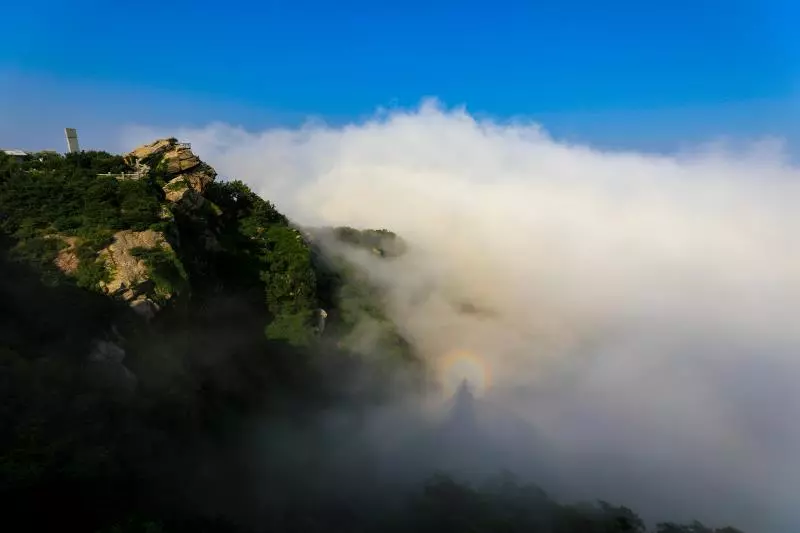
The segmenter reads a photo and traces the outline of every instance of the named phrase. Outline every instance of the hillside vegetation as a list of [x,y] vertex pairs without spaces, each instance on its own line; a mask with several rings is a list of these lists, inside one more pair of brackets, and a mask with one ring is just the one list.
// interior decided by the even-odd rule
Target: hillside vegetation
[[[89,532],[314,531],[502,531],[606,533],[646,531],[643,523],[631,510],[606,504],[564,505],[507,475],[475,487],[438,474],[416,491],[397,493],[382,486],[363,486],[353,493],[371,493],[372,507],[317,488],[325,470],[312,465],[288,473],[280,452],[274,461],[285,474],[268,479],[269,491],[258,489],[267,477],[245,461],[241,452],[253,423],[304,431],[306,421],[334,405],[356,410],[391,400],[398,388],[385,386],[387,378],[402,372],[422,387],[425,373],[411,346],[382,312],[381,292],[356,266],[323,252],[316,239],[362,248],[387,261],[405,252],[403,241],[389,231],[333,228],[300,231],[272,204],[238,181],[217,182],[215,172],[175,139],[162,139],[124,156],[98,152],[32,155],[20,163],[0,153],[0,474],[0,494],[7,531],[43,531],[66,528]],[[736,530],[660,524],[658,533],[732,533]],[[355,337],[358,325],[368,319],[377,333],[367,351]],[[326,480],[326,486],[365,483],[347,479]]]

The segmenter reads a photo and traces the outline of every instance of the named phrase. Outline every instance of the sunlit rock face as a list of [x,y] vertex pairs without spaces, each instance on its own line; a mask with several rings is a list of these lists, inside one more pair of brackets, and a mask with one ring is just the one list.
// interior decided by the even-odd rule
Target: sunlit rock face
[[151,163],[156,162],[162,165],[171,181],[179,177],[193,190],[202,194],[208,185],[215,180],[217,174],[214,169],[199,159],[192,151],[189,145],[179,142],[173,138],[159,139],[151,143],[140,146],[126,155],[126,159],[136,168],[141,170],[145,168],[149,170]]
[[152,281],[152,272],[144,260],[134,254],[136,249],[152,250],[158,248],[171,254],[175,253],[163,233],[151,230],[140,231],[125,230],[115,233],[111,244],[100,252],[99,256],[105,263],[110,274],[109,282],[102,282],[100,287],[105,293],[116,296],[129,303],[136,312],[148,319],[152,319],[160,308],[156,301],[157,297],[168,300],[176,295],[168,293],[155,294],[159,290]]

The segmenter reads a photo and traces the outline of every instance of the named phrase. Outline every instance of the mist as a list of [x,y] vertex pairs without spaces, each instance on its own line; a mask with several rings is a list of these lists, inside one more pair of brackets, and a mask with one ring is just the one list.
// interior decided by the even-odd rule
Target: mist
[[[542,126],[521,120],[503,122],[476,118],[462,108],[449,109],[432,100],[413,110],[380,111],[368,120],[336,128],[313,122],[299,129],[273,129],[256,133],[217,123],[201,129],[170,130],[223,175],[242,180],[302,226],[341,225],[392,230],[409,245],[406,255],[386,261],[367,254],[348,253],[389,296],[386,312],[434,369],[455,349],[470,353],[485,366],[475,394],[486,409],[478,424],[515,451],[506,456],[504,465],[523,472],[533,464],[543,476],[543,488],[565,499],[600,498],[629,505],[649,520],[694,518],[760,532],[797,530],[800,523],[795,504],[800,488],[800,424],[800,390],[793,381],[800,372],[800,329],[795,324],[800,301],[800,209],[800,174],[775,140],[734,148],[714,143],[667,155],[600,150],[553,140]],[[511,436],[514,424],[498,422],[493,413],[532,427],[541,447]],[[143,127],[127,132],[127,148],[161,133]],[[371,426],[387,429],[385,413],[380,413]],[[410,399],[401,411],[418,409],[425,409]],[[455,376],[439,375],[443,385]],[[487,463],[498,459],[486,450]]]

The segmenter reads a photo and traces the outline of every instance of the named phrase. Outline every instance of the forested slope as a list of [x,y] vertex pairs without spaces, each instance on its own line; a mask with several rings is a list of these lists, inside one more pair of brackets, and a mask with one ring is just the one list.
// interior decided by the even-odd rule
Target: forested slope
[[[254,423],[271,428],[300,426],[334,404],[357,409],[387,401],[400,390],[383,386],[385,377],[401,371],[424,381],[424,365],[382,311],[381,293],[357,267],[323,252],[316,239],[330,239],[344,246],[361,247],[388,261],[405,250],[402,241],[391,232],[333,228],[300,231],[271,204],[237,181],[217,182],[215,171],[174,139],[162,139],[123,156],[99,152],[58,155],[37,153],[19,162],[0,153],[0,492],[8,531],[41,531],[66,528],[83,531],[515,531],[592,532],[645,531],[633,512],[609,505],[567,506],[555,503],[537,489],[502,476],[488,486],[468,487],[440,474],[415,491],[399,494],[380,485],[349,493],[373,492],[372,508],[334,493],[312,489],[322,470],[312,466],[280,473],[263,490],[263,474],[242,458],[242,447]],[[365,316],[379,326],[370,358],[353,342],[352,333]],[[707,532],[709,528],[663,524],[658,532]],[[276,451],[276,466],[286,462]],[[359,387],[348,386],[358,375]]]

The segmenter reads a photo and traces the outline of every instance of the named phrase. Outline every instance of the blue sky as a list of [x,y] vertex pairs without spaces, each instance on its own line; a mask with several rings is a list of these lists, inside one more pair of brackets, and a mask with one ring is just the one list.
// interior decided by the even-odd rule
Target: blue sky
[[800,38],[795,30],[800,10],[791,0],[553,1],[549,2],[446,0],[369,1],[275,0],[233,2],[173,1],[146,5],[81,0],[20,2],[4,7],[4,31],[0,33],[0,146],[60,147],[62,126],[78,127],[85,145],[107,146],[116,128],[133,123],[163,126],[197,126],[216,120],[255,129],[302,122],[308,115],[339,123],[367,116],[378,106],[414,106],[425,96],[436,96],[448,105],[465,105],[472,112],[500,117],[523,116],[538,120],[557,136],[603,145],[663,149],[724,135],[739,138],[782,136],[800,148]]

